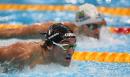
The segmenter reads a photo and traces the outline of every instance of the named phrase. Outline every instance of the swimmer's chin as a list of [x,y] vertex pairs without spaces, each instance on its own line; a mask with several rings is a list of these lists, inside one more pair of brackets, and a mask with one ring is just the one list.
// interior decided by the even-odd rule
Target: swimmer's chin
[[65,67],[68,67],[70,64],[71,60],[64,60],[66,61],[61,64],[61,65]]
[[67,67],[69,67],[70,63],[66,63],[62,64],[62,66]]

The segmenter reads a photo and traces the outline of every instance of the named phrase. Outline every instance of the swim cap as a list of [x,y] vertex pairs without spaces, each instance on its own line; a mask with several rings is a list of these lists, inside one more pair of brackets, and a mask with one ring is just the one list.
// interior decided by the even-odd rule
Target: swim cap
[[67,38],[74,37],[75,39],[76,35],[72,32],[74,31],[70,30],[70,28],[60,23],[56,23],[58,24],[53,24],[48,30],[46,34],[46,41],[54,42],[58,43],[64,39]]
[[103,19],[99,12],[98,11],[96,7],[97,6],[95,6],[91,4],[86,3],[86,4],[79,6],[79,10],[76,14],[76,17],[75,24],[78,26],[86,24],[89,24],[102,21]]

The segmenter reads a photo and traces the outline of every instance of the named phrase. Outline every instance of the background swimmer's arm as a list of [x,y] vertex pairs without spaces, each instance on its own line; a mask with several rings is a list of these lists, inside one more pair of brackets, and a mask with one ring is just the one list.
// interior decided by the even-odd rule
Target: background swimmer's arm
[[77,32],[79,29],[80,28],[73,23],[69,22],[67,22],[62,23],[66,26],[67,26],[72,30],[75,32]]
[[[54,24],[54,22],[46,22],[48,23],[36,24],[32,25],[20,28],[16,29],[6,29],[0,30],[0,38],[10,38],[20,36],[26,36],[39,34],[41,32],[46,32],[48,30],[49,26],[52,26],[50,25]],[[77,30],[77,26],[72,23],[68,22],[65,22],[64,24],[69,27],[74,31],[76,31]]]
[[97,22],[96,24],[103,24],[101,25],[106,26],[107,23],[106,22],[104,18],[101,22]]
[[48,23],[38,24],[36,24],[24,27],[16,29],[6,29],[0,30],[0,38],[9,38],[13,37],[22,36],[32,35],[39,34],[39,32],[46,32],[49,26],[53,24],[54,23],[49,22]]

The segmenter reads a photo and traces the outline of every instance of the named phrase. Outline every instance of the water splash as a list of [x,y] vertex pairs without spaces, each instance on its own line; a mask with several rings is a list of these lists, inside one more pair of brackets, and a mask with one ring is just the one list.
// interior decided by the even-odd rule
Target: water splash
[[96,48],[103,48],[117,45],[125,45],[126,43],[126,41],[125,40],[121,40],[117,38],[114,38],[114,35],[111,33],[110,32],[107,27],[103,27],[101,28],[100,39],[98,40],[91,37],[81,36],[77,38],[78,42],[77,43],[78,46],[77,47],[78,50],[84,50],[82,51],[89,50]]
[[47,77],[129,77],[130,73],[130,64],[124,63],[107,63],[91,62],[86,62],[72,61],[71,65],[68,67],[64,67],[60,65],[56,64],[42,65],[37,65],[35,68],[31,69],[30,70],[27,66],[22,72],[6,73],[0,73],[0,76],[3,77],[44,77],[42,76]]

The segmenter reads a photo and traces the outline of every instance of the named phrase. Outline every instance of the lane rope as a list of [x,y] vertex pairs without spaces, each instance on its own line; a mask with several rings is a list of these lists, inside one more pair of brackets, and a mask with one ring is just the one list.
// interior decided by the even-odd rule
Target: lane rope
[[[0,10],[30,10],[45,11],[77,11],[78,10],[78,6],[72,5],[63,5],[65,6],[61,5],[33,5],[29,4],[31,5],[27,4],[29,5],[25,4],[0,4]],[[117,8],[111,7],[97,7],[100,12],[107,15],[111,15],[122,16],[130,16],[130,8],[121,8],[117,7],[119,8],[115,7]]]
[[123,27],[118,27],[120,28],[114,27],[109,27],[109,31],[113,33],[120,34],[130,34],[130,27],[127,28]]
[[72,59],[74,60],[83,61],[88,61],[101,62],[113,62],[126,63],[130,63],[130,54],[128,53],[124,53],[110,52],[88,52],[84,51],[86,52],[74,52]]

